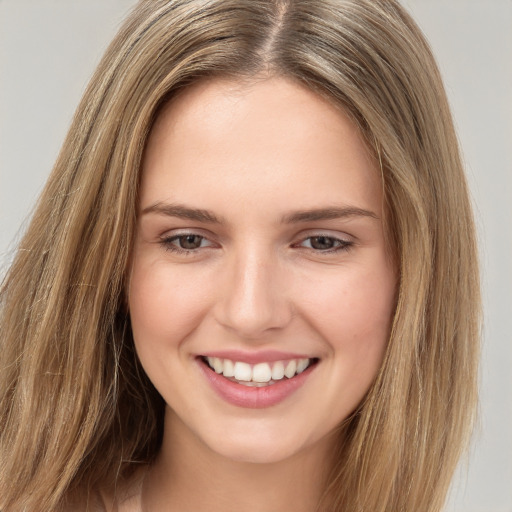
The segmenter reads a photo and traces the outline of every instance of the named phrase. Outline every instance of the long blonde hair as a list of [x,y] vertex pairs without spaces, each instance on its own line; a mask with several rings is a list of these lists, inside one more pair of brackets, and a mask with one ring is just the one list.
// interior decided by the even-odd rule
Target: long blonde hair
[[339,454],[318,510],[353,512],[438,512],[442,506],[454,468],[467,442],[475,412],[480,303],[474,225],[453,124],[438,69],[421,31],[395,0],[143,0],[134,9],[111,44],[85,92],[61,152],[0,292],[0,510],[58,510],[66,496],[75,491],[86,493],[133,471],[138,464],[150,463],[160,447],[164,403],[143,372],[134,351],[123,291],[135,227],[140,163],[148,134],[160,107],[181,89],[205,77],[249,78],[263,72],[292,78],[343,108],[358,125],[381,167],[386,204],[388,237],[400,274],[396,312],[384,363],[364,402],[340,429]]

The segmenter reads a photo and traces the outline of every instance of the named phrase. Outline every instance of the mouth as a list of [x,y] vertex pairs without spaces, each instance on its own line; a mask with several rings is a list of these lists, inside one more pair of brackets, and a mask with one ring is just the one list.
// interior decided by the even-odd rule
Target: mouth
[[318,363],[319,358],[297,358],[251,364],[247,362],[217,357],[200,356],[199,358],[202,364],[210,371],[222,376],[232,382],[247,387],[266,387],[292,380]]

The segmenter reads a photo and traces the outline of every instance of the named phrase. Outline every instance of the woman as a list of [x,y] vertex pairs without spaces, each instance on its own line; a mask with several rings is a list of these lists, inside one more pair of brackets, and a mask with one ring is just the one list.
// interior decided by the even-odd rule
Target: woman
[[223,508],[253,510],[440,511],[453,470],[466,443],[474,412],[479,298],[473,222],[451,118],[437,68],[419,29],[395,1],[191,1],[141,1],[119,32],[90,83],[16,259],[2,287],[0,509],[5,510],[195,510]]

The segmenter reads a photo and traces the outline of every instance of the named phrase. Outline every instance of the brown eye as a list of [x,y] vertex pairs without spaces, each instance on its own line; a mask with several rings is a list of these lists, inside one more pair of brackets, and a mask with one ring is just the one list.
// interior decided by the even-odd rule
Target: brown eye
[[331,237],[323,236],[315,236],[309,238],[311,248],[318,250],[328,250],[333,248],[336,246],[337,240]]
[[186,250],[192,250],[200,248],[202,244],[204,237],[198,235],[192,234],[186,234],[188,235],[183,235],[176,237],[174,241],[176,246],[177,244],[180,248]]
[[161,245],[167,250],[173,252],[183,254],[189,254],[197,252],[202,249],[212,247],[212,243],[205,237],[194,233],[184,233],[166,237],[160,241]]
[[322,253],[335,253],[340,251],[347,250],[353,245],[353,241],[345,240],[336,237],[325,235],[317,235],[308,237],[298,244],[300,246],[315,252]]

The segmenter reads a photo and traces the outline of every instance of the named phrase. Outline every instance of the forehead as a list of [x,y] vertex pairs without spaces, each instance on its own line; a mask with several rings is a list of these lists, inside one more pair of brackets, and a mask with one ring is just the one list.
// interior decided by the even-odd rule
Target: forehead
[[[212,203],[215,196],[227,196],[232,191],[231,199],[244,197],[249,203],[254,200],[266,205],[285,204],[293,197],[297,202],[310,203],[357,203],[362,207],[380,207],[382,188],[376,166],[356,126],[340,108],[303,86],[285,78],[268,78],[241,83],[219,79],[201,82],[185,90],[167,104],[160,112],[150,134],[143,162],[141,200],[144,204],[152,200],[183,200],[178,195],[192,196],[197,201]],[[301,204],[297,207],[316,207],[312,204]]]

